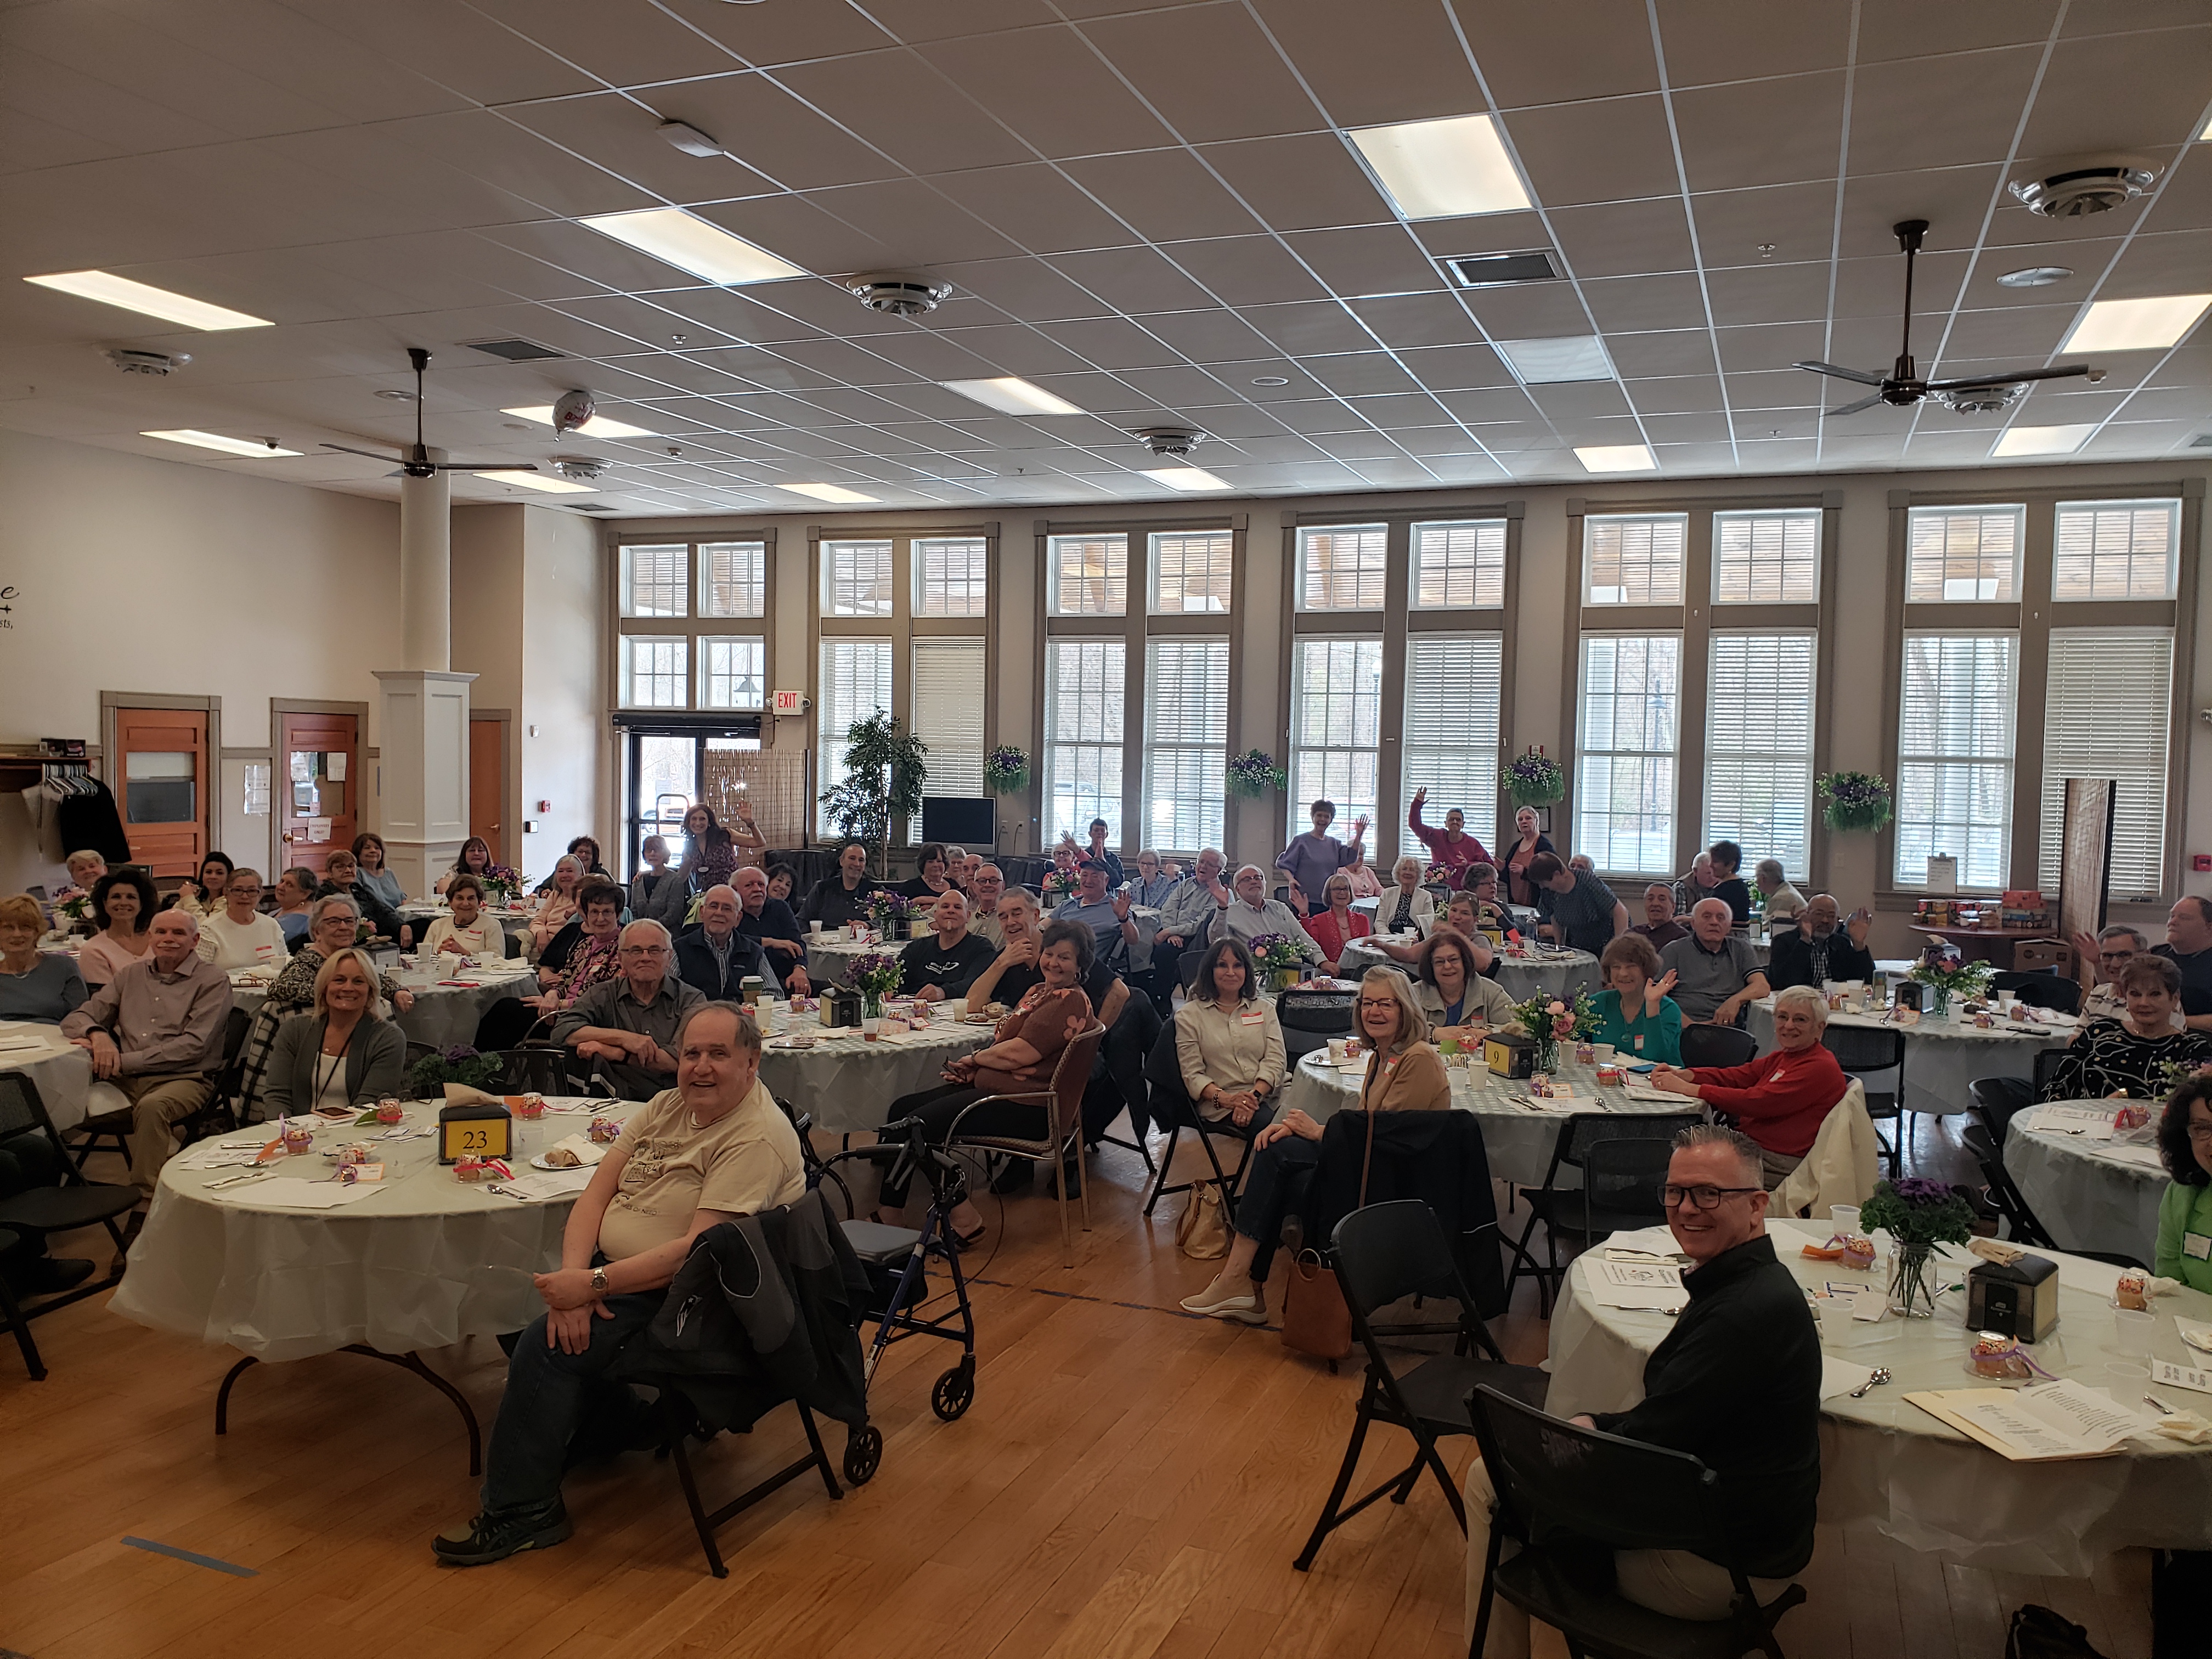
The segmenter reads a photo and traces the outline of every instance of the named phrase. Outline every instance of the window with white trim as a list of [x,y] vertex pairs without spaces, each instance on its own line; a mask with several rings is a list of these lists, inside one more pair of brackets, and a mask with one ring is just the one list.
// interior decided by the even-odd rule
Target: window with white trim
[[914,543],[915,615],[928,617],[982,617],[988,611],[988,540],[982,537],[916,539]]
[[[1222,844],[1224,806],[1230,646],[1228,639],[1178,635],[1151,637],[1146,642],[1142,842],[1165,853],[1190,853]],[[1226,604],[1226,574],[1222,592]]]
[[1054,846],[1064,834],[1085,842],[1091,821],[1103,817],[1109,826],[1109,844],[1120,844],[1121,835],[1127,644],[1121,638],[1061,638],[1047,642],[1043,733],[1043,842]]
[[686,615],[685,568],[690,550],[687,544],[659,545],[624,544],[621,550],[621,615],[625,617],[681,617]]
[[1373,526],[1305,528],[1298,534],[1297,608],[1308,611],[1381,611],[1386,598],[1386,527]]
[[[1464,813],[1466,832],[1494,852],[1497,847],[1502,683],[1503,635],[1498,633],[1449,634],[1416,631],[1407,635],[1401,757],[1403,802],[1425,787],[1430,797],[1424,816],[1431,827],[1441,827],[1444,813],[1455,807]],[[1407,837],[1402,849],[1418,854],[1419,843]]]
[[[978,797],[983,794],[984,729],[982,688],[986,672],[987,642],[981,636],[917,636],[911,642],[910,729],[927,745],[925,794],[932,798]],[[919,840],[921,831],[918,814],[908,827],[909,840]]]
[[1579,678],[1574,848],[1589,854],[1600,872],[1662,877],[1673,873],[1680,705],[1681,635],[1583,635]]
[[844,617],[890,617],[895,614],[892,542],[883,539],[822,544],[823,601],[825,615]]
[[1504,605],[1506,523],[1504,520],[1425,523],[1412,526],[1411,606],[1419,610],[1500,607]]
[[1647,515],[1589,515],[1583,520],[1583,604],[1589,605],[1678,605],[1683,603],[1687,515],[1677,514]]
[[878,637],[825,637],[821,640],[817,731],[817,795],[845,781],[845,757],[850,747],[847,734],[852,724],[892,708],[892,641]]
[[1376,811],[1383,642],[1379,639],[1334,639],[1299,636],[1294,642],[1291,707],[1290,836],[1310,828],[1304,810],[1315,799],[1332,799],[1347,841],[1353,821],[1363,817],[1372,822]]
[[1127,536],[1118,534],[1091,536],[1055,536],[1048,543],[1048,613],[1055,617],[1120,617],[1127,614]]
[[1228,530],[1212,532],[1153,533],[1150,541],[1151,610],[1157,614],[1227,614],[1231,600],[1233,534]]
[[1812,632],[1753,633],[1715,632],[1709,636],[1702,841],[1708,845],[1723,839],[1735,841],[1756,856],[1778,859],[1790,881],[1802,883],[1808,876],[1814,776],[1814,710],[1817,635]]
[[1908,603],[2014,603],[2019,599],[2025,508],[2018,505],[1914,507],[1909,510],[1905,599]]
[[702,544],[698,549],[697,570],[698,613],[702,617],[762,617],[766,611],[766,546],[763,541]]
[[2161,628],[2054,629],[2050,636],[2039,839],[2039,884],[2047,896],[2059,891],[2064,785],[2069,776],[2115,781],[2109,875],[2109,896],[2118,902],[2156,900],[2166,890],[2166,840],[2174,650],[2172,631]]
[[2008,633],[1966,634],[1907,633],[1904,637],[1893,878],[1899,889],[1924,887],[1929,856],[1949,855],[1958,860],[1957,882],[1962,890],[2002,890],[2007,884],[2011,826],[2017,682],[2017,636]]
[[1715,513],[1712,524],[1712,600],[1717,605],[1815,604],[1819,598],[1819,554],[1822,517],[1818,510],[1808,511]]
[[689,639],[681,635],[623,635],[621,640],[620,706],[630,708],[685,708],[689,703]]
[[2175,500],[2060,503],[2055,512],[2052,598],[2060,602],[2172,599],[2176,595],[2181,503]]
[[758,636],[701,636],[697,641],[699,654],[699,707],[703,709],[761,710],[766,704],[765,639]]

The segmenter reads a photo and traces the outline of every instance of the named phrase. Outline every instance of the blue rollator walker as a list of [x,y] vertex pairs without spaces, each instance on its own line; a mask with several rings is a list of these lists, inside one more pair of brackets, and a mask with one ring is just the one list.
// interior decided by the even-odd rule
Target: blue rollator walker
[[[966,1170],[957,1158],[928,1142],[926,1126],[919,1117],[884,1125],[877,1146],[840,1152],[822,1164],[822,1175],[845,1188],[834,1166],[852,1158],[875,1164],[909,1180],[917,1174],[929,1184],[931,1200],[920,1231],[860,1219],[844,1220],[842,1231],[866,1271],[877,1298],[867,1316],[879,1322],[875,1337],[865,1357],[865,1375],[870,1385],[888,1346],[914,1336],[930,1336],[961,1343],[960,1361],[937,1378],[931,1392],[931,1408],[945,1422],[960,1419],[973,1401],[975,1364],[974,1315],[948,1217],[966,1195]],[[950,1275],[952,1306],[933,1316],[927,1316],[928,1263],[933,1257],[943,1261]]]

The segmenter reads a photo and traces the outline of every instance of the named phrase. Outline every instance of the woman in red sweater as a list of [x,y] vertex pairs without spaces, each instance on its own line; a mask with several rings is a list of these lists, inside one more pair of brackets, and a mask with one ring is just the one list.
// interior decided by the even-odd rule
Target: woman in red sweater
[[1334,976],[1339,970],[1344,949],[1354,939],[1370,935],[1373,929],[1366,915],[1352,908],[1353,884],[1348,875],[1340,871],[1328,878],[1324,889],[1328,908],[1317,915],[1304,919],[1303,926],[1325,956],[1324,969]]
[[1717,1115],[1725,1115],[1761,1147],[1769,1188],[1790,1174],[1808,1152],[1828,1111],[1841,1100],[1850,1084],[1832,1053],[1820,1043],[1828,1013],[1819,991],[1802,985],[1778,992],[1774,1001],[1775,1048],[1743,1066],[1655,1069],[1652,1086],[1705,1103]]

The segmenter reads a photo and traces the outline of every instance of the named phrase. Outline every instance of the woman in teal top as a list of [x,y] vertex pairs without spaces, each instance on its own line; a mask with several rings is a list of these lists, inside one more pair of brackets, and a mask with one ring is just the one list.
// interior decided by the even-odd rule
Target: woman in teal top
[[2199,1072],[2177,1088],[2169,1097],[2160,1120],[2158,1139],[2162,1160],[2173,1180],[2160,1201],[2153,1267],[2156,1274],[2179,1279],[2195,1290],[2212,1292],[2212,1077]]
[[1679,1006],[1665,994],[1673,988],[1676,976],[1670,971],[1662,979],[1660,956],[1647,939],[1632,933],[1614,938],[1600,958],[1601,975],[1607,987],[1591,1000],[1600,1024],[1592,1041],[1613,1046],[1620,1060],[1680,1066],[1682,1018]]

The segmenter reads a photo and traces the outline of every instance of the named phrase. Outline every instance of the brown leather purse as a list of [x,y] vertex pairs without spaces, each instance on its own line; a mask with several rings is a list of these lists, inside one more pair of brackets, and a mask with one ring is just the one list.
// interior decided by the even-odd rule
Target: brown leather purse
[[[1318,1248],[1302,1248],[1291,1263],[1279,1336],[1285,1347],[1328,1361],[1333,1372],[1337,1362],[1351,1354],[1353,1344],[1350,1314],[1334,1270],[1327,1265]],[[1366,1145],[1358,1194],[1358,1206],[1364,1206],[1371,1162],[1375,1124],[1373,1113],[1366,1113]]]

